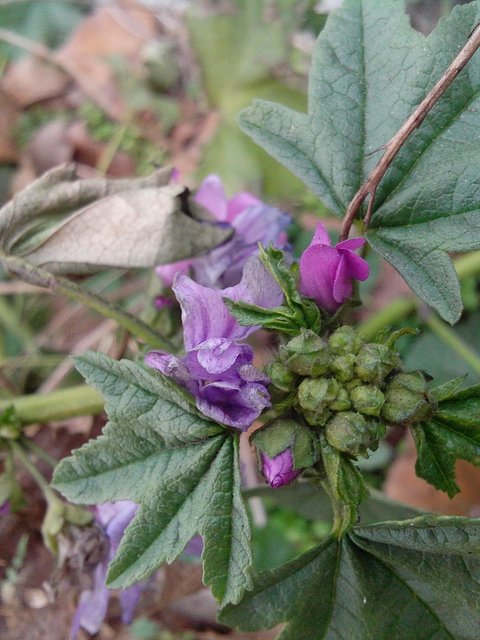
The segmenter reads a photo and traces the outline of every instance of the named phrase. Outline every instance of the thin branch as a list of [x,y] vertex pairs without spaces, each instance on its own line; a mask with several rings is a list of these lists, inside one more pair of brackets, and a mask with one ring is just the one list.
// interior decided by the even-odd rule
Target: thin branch
[[348,236],[355,217],[366,198],[370,195],[368,210],[364,222],[367,227],[372,214],[376,190],[381,180],[401,148],[410,136],[422,123],[429,112],[456,78],[480,46],[480,23],[472,32],[468,41],[437,83],[394,136],[385,146],[385,152],[380,160],[366,181],[358,191],[350,203],[344,217],[340,240],[345,240]]

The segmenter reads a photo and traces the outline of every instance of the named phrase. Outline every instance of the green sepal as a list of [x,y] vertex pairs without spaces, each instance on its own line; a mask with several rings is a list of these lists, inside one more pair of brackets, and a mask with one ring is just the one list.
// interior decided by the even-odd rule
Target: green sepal
[[363,477],[360,472],[354,465],[349,457],[330,446],[322,434],[321,439],[322,461],[326,473],[328,485],[333,497],[334,521],[334,532],[339,538],[358,521],[358,508],[361,502],[369,496]]
[[313,432],[298,419],[284,417],[276,418],[253,433],[251,440],[257,450],[266,453],[271,459],[289,448],[291,449],[295,469],[301,469],[313,466],[320,458],[320,449],[318,440]]
[[234,301],[228,298],[223,298],[224,303],[241,326],[260,326],[265,329],[279,332],[289,336],[294,336],[298,334],[299,328],[297,321],[299,314],[292,313],[291,309],[284,306],[269,308],[265,308],[252,304],[240,301]]
[[259,258],[279,285],[285,296],[286,306],[290,309],[299,329],[303,327],[311,330],[318,334],[321,327],[321,318],[320,311],[315,303],[308,299],[301,296],[298,290],[298,265],[294,264],[290,266],[286,263],[283,251],[272,246],[266,248],[259,244]]

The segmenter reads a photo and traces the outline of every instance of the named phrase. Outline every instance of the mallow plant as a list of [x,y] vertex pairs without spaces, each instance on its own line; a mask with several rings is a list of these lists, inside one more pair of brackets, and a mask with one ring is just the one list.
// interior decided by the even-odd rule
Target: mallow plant
[[[275,103],[258,101],[241,114],[240,128],[301,179],[344,224],[337,243],[319,221],[310,244],[295,261],[285,235],[288,216],[248,192],[227,199],[219,178],[211,175],[193,196],[165,172],[134,181],[76,181],[69,168],[55,169],[5,207],[0,218],[3,264],[19,276],[81,301],[117,321],[146,346],[143,358],[117,361],[90,351],[74,358],[78,370],[103,399],[108,421],[103,433],[57,464],[52,487],[44,487],[49,505],[44,533],[53,551],[94,530],[99,554],[89,566],[92,587],[83,591],[74,625],[95,632],[106,608],[107,589],[122,589],[127,620],[142,588],[161,564],[173,562],[192,543],[201,554],[204,581],[218,600],[220,621],[248,632],[280,626],[281,640],[474,640],[480,636],[480,522],[475,519],[413,514],[397,505],[366,519],[364,505],[375,500],[360,468],[391,428],[412,433],[417,451],[416,474],[451,497],[456,494],[455,464],[458,459],[480,464],[480,388],[458,378],[439,385],[429,376],[427,361],[420,371],[406,369],[398,349],[399,338],[415,329],[383,330],[372,336],[353,323],[360,300],[359,283],[369,279],[368,247],[393,265],[419,297],[451,325],[463,312],[459,283],[450,254],[480,249],[480,37],[480,1],[456,8],[427,38],[410,28],[402,0],[347,0],[330,16],[317,41],[310,76],[308,113],[297,113]],[[274,570],[258,572],[253,564],[250,519],[242,489],[239,438],[249,438],[257,453],[259,472],[274,492],[285,485],[331,503],[331,530],[319,545]],[[92,295],[61,274],[89,272],[106,266],[153,267],[173,293],[161,313],[181,310],[181,340],[169,342],[152,326]],[[21,404],[14,405],[1,433],[7,454],[30,466],[22,430]],[[270,333],[275,350],[266,366],[258,365],[249,337],[260,328]],[[125,220],[127,238],[107,242],[113,198]],[[93,211],[109,211],[101,229],[72,233]],[[127,217],[155,206],[155,215]],[[8,508],[10,493],[4,490],[2,510]]]

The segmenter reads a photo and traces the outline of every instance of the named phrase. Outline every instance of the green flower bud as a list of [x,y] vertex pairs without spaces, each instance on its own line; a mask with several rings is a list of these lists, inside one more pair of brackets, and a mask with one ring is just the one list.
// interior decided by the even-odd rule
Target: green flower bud
[[421,371],[398,373],[388,385],[385,392],[386,399],[381,412],[383,419],[390,423],[408,423],[410,424],[427,420],[436,409],[436,404],[429,399],[425,377]]
[[349,398],[348,391],[344,387],[340,387],[340,388],[334,401],[329,404],[329,408],[333,411],[339,412],[342,411],[348,411],[351,407],[351,402]]
[[363,385],[363,381],[359,378],[357,377],[343,384],[346,390],[350,392],[351,391],[357,387]]
[[310,411],[304,410],[302,414],[305,420],[310,426],[315,427],[324,427],[332,415],[332,411],[325,409],[321,411]]
[[367,448],[376,448],[378,445],[378,440],[384,432],[384,426],[379,423],[375,420],[367,420],[363,415],[355,412],[348,411],[338,413],[330,419],[326,425],[325,430],[326,437],[330,445],[340,451],[353,455],[367,455]]
[[316,412],[321,412],[328,407],[329,404],[335,400],[340,387],[339,383],[333,378],[305,378],[298,387],[298,398],[301,408],[307,411]]
[[355,367],[355,373],[361,380],[375,384],[381,384],[387,376],[399,363],[399,356],[397,352],[384,345],[377,343],[364,344],[357,356]]
[[293,458],[293,468],[298,470],[312,466],[319,460],[320,454],[318,438],[313,431],[306,426],[300,416],[293,418],[281,416],[267,423],[252,434],[251,441],[260,453],[265,453],[271,459],[289,449]]
[[368,385],[364,385],[355,387],[350,393],[350,399],[356,411],[365,415],[374,416],[378,417],[380,415],[382,407],[385,401],[385,397],[381,390],[376,387]]
[[355,370],[354,367],[356,359],[355,355],[350,353],[350,354],[334,356],[330,363],[330,371],[339,382],[347,382],[353,379],[355,374]]
[[359,352],[362,345],[362,341],[357,334],[354,328],[348,325],[343,325],[336,330],[329,338],[328,345],[332,352],[337,355],[357,354]]
[[302,329],[301,333],[288,342],[280,351],[280,357],[285,366],[295,373],[304,376],[317,377],[327,372],[330,355],[325,341],[312,331],[306,329]]
[[298,376],[289,370],[286,366],[276,360],[266,365],[265,371],[271,380],[271,384],[277,389],[284,392],[290,392],[296,385],[298,378]]

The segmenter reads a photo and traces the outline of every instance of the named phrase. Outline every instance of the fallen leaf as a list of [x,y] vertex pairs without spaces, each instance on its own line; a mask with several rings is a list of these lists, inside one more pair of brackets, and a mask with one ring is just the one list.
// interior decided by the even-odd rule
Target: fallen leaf
[[188,192],[183,186],[169,184],[170,170],[160,170],[148,177],[117,180],[98,178],[78,180],[73,164],[52,169],[19,194],[0,210],[0,245],[6,253],[25,258],[33,265],[46,267],[53,273],[88,273],[107,267],[128,268],[147,268],[199,255],[220,244],[230,237],[231,230],[212,222],[205,211],[189,201]]
[[124,58],[130,65],[141,64],[140,53],[144,46],[158,35],[157,22],[153,13],[140,4],[130,0],[100,7],[82,22],[64,46],[55,53],[55,58],[60,64],[79,84],[87,95],[93,97],[96,102],[101,105],[109,116],[115,119],[122,119],[126,111],[126,106],[119,90],[112,64],[112,58]]
[[21,110],[43,101],[57,97],[62,96],[70,80],[67,74],[54,66],[33,56],[29,56],[22,59],[8,67],[0,82],[0,87]]

